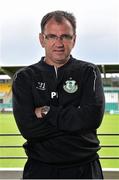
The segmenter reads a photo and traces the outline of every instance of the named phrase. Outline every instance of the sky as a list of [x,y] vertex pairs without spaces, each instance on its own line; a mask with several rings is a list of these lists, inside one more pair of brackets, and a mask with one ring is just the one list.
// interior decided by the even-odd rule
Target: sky
[[41,46],[39,42],[38,36],[40,31],[40,22],[43,16],[47,13],[54,10],[65,10],[74,14],[77,20],[77,37],[76,44],[72,52],[72,54],[75,58],[91,62],[97,64],[119,64],[119,0],[58,0],[60,1],[52,0],[4,0],[0,0],[0,66],[10,66],[29,65],[39,61],[42,56],[44,56],[44,50]]

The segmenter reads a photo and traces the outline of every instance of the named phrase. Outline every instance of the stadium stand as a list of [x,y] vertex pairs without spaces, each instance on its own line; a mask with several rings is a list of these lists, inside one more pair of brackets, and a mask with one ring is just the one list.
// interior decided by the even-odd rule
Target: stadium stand
[[12,111],[12,95],[11,84],[11,80],[8,81],[10,82],[6,82],[2,81],[0,84],[0,111],[4,112],[5,111]]

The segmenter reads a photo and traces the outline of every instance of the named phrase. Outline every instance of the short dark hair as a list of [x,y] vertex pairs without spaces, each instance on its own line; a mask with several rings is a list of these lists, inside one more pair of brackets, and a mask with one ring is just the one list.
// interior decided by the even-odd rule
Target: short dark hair
[[66,11],[62,11],[58,10],[57,11],[53,11],[48,13],[42,18],[41,23],[41,30],[43,33],[45,26],[50,19],[54,18],[56,21],[56,22],[60,23],[65,19],[67,19],[71,24],[73,28],[75,34],[76,30],[76,20],[73,14]]

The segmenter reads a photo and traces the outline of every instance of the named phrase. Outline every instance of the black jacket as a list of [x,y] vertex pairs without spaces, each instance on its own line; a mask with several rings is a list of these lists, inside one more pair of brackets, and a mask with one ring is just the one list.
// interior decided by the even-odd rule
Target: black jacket
[[[23,136],[27,141],[24,145],[26,152],[28,156],[33,158],[47,163],[62,164],[71,164],[76,163],[80,164],[85,163],[97,158],[97,152],[100,148],[96,133],[96,129],[100,126],[103,117],[104,109],[104,96],[100,73],[97,67],[93,64],[75,59],[71,56],[69,60],[65,65],[61,67],[56,70],[54,67],[49,65],[44,62],[44,58],[41,59],[41,61],[33,65],[26,67],[15,74],[13,82],[13,111],[16,122],[20,131]],[[34,112],[36,107],[44,106],[45,105],[50,106],[50,110],[46,116],[40,119],[37,118]]]

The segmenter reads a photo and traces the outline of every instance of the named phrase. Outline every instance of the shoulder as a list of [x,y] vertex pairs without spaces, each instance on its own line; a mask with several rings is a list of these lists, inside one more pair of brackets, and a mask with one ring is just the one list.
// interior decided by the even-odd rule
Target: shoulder
[[88,61],[76,59],[77,58],[72,58],[72,68],[71,66],[72,71],[75,71],[76,73],[80,73],[82,77],[91,76],[91,75],[94,76],[101,76],[101,73],[97,65]]
[[14,88],[16,87],[19,88],[17,87],[21,88],[21,87],[25,89],[32,86],[32,84],[34,77],[37,73],[37,69],[38,69],[40,63],[38,61],[38,63],[27,66],[20,69],[14,74],[12,81],[12,87]]
[[72,63],[73,61],[72,66],[73,66],[78,69],[79,67],[81,70],[92,69],[97,69],[98,68],[97,65],[87,61],[74,58],[71,59],[73,59]]
[[36,71],[36,74],[40,65],[40,62],[34,64],[21,68],[17,71],[16,72],[13,77],[13,81],[15,81],[17,79],[23,79],[24,78],[31,79],[31,78],[35,73]]

